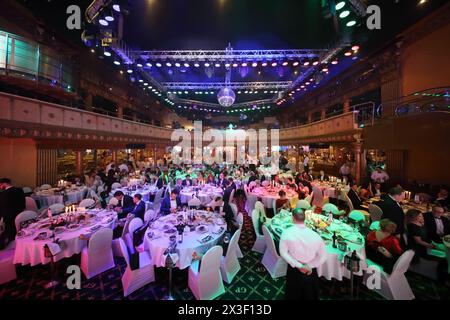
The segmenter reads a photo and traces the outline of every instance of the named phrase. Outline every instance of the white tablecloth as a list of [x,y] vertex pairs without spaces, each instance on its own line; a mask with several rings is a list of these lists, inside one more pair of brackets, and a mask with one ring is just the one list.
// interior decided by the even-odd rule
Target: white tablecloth
[[[56,203],[64,204],[64,200],[62,195],[58,193],[59,194],[54,193],[53,189],[48,191],[40,191],[31,195],[34,200],[38,201],[41,207],[44,208]],[[67,204],[73,204],[78,203],[83,200],[87,187],[83,186],[76,189],[66,191],[67,200],[66,201]]]
[[[335,185],[328,182],[313,181],[312,183],[311,183],[313,187],[315,186],[319,187],[322,190],[324,198],[326,196],[332,198],[337,198],[342,199],[342,195],[347,193],[349,191],[349,187],[347,186],[341,186],[337,188],[336,187]],[[339,190],[339,194],[338,192],[337,190]]]
[[205,205],[211,202],[215,197],[224,195],[223,194],[223,190],[221,188],[215,187],[207,186],[202,189],[203,190],[198,191],[198,193],[191,188],[187,188],[183,189],[180,193],[181,203],[188,203],[189,200],[193,198],[194,195],[199,198],[199,199],[203,205]]
[[[278,191],[282,189],[278,188],[269,190],[269,189],[262,187],[255,187],[250,194],[258,198],[261,198],[262,202],[266,208],[273,208],[273,201],[277,199],[279,199]],[[286,192],[287,199],[291,200],[292,198],[297,197],[298,197],[298,194],[294,191],[289,190],[289,191],[285,190]]]
[[[90,230],[94,226],[99,225],[103,227],[115,228],[115,224],[117,219],[117,215],[114,211],[110,211],[94,209],[87,212],[96,214],[97,221],[93,218],[93,223],[86,227],[82,227],[78,230],[70,231],[67,230],[61,233],[56,234],[55,238],[60,239],[63,243],[63,250],[55,256],[55,261],[80,253],[87,243],[87,240],[82,240],[78,237],[82,234],[87,236],[97,231],[98,229],[94,231]],[[51,242],[53,239],[39,240],[33,240],[40,232],[46,231],[51,232],[47,229],[36,229],[33,235],[22,237],[16,237],[16,245],[14,257],[14,263],[24,265],[29,264],[32,266],[49,263],[51,259],[44,257],[44,245]],[[103,223],[102,220],[106,218],[111,215],[112,221],[108,223]]]
[[127,187],[116,189],[112,191],[111,190],[110,196],[113,197],[114,193],[119,190],[123,192],[124,194],[128,195],[133,196],[136,194],[141,194],[144,202],[148,202],[150,198],[150,195],[155,194],[158,190],[156,186],[144,186],[143,188],[134,190],[128,190]]
[[[186,235],[183,236],[184,238],[182,243],[177,243],[177,247],[179,256],[179,259],[176,264],[176,267],[183,269],[189,267],[192,262],[192,256],[195,251],[198,254],[204,254],[207,250],[216,245],[226,230],[226,223],[222,225],[208,225],[209,231],[206,233],[199,233],[195,231],[190,232]],[[157,221],[159,225],[158,228],[153,229],[149,228],[144,237],[144,249],[149,251],[153,262],[156,267],[165,267],[165,258],[164,253],[169,245],[169,236],[165,235],[161,228],[167,223],[176,222],[176,214],[171,214],[161,218]],[[151,239],[146,235],[150,232],[155,230],[160,234],[160,238]],[[207,236],[207,235],[211,235],[212,239],[204,244],[200,243],[198,240]],[[223,231],[218,234],[212,233],[221,227],[223,227]]]

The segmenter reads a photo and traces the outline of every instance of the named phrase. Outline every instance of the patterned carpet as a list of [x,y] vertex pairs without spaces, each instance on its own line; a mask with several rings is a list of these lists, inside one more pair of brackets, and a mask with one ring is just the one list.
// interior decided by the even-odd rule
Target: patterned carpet
[[[81,290],[69,290],[65,285],[66,276],[65,271],[68,265],[75,264],[79,265],[80,257],[75,256],[57,263],[58,275],[61,283],[53,288],[47,290],[43,288],[50,276],[49,266],[23,267],[18,267],[18,279],[0,286],[0,299],[55,300],[112,300],[123,299],[121,278],[126,265],[124,259],[116,258],[116,267],[87,281],[83,276]],[[254,234],[250,218],[244,214],[245,219],[240,241],[240,245],[245,257],[241,259],[241,270],[230,285],[225,284],[226,293],[218,298],[224,300],[275,300],[284,298],[285,277],[273,280],[260,262],[262,255],[251,251],[254,240]],[[448,288],[433,281],[414,274],[407,274],[408,279],[416,298],[420,300],[449,299],[450,293]],[[156,300],[161,299],[167,294],[168,272],[165,268],[155,268],[156,281],[131,294],[127,299],[136,300]],[[349,291],[350,285],[349,281],[329,281],[320,279],[321,299],[328,300],[347,300],[351,298]],[[190,300],[194,298],[187,285],[187,270],[174,269],[174,287],[173,294],[176,299]],[[363,300],[378,300],[384,298],[360,285],[357,298]]]

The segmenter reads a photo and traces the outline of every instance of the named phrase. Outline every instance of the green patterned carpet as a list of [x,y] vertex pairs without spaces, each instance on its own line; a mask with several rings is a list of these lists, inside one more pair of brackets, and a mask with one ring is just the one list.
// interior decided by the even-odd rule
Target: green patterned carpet
[[[75,256],[69,259],[65,259],[57,264],[58,274],[61,284],[52,289],[47,290],[43,288],[49,278],[49,266],[23,267],[18,268],[18,279],[0,286],[0,299],[61,300],[110,300],[123,299],[121,277],[126,265],[124,259],[116,258],[116,267],[87,281],[83,276],[81,290],[68,290],[65,285],[66,274],[65,273],[66,267],[71,264],[79,264],[80,256]],[[284,298],[285,277],[273,280],[260,262],[262,257],[260,254],[251,251],[254,239],[254,235],[250,218],[245,215],[245,221],[240,241],[240,246],[245,256],[241,260],[241,270],[230,285],[225,285],[227,292],[218,299],[226,300],[275,300]],[[450,299],[450,293],[448,288],[431,280],[422,277],[418,275],[407,273],[408,280],[417,299],[423,300],[438,299]],[[165,268],[156,268],[156,281],[130,295],[127,299],[136,300],[150,300],[161,299],[167,293],[168,273]],[[321,290],[321,299],[328,300],[346,300],[351,298],[349,292],[350,284],[348,280],[340,281],[328,281],[322,278],[320,282]],[[187,270],[174,269],[174,295],[176,299],[190,300],[194,298],[187,285]],[[383,299],[381,296],[361,285],[359,289],[357,298],[363,300]]]

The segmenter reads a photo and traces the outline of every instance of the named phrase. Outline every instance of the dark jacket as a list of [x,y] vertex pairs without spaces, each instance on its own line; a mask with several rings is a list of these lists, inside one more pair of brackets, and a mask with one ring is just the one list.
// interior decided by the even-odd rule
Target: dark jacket
[[[12,187],[0,193],[0,221],[2,218],[5,225],[5,229],[3,234],[0,234],[0,240],[4,243],[14,240],[16,234],[15,219],[17,215],[25,209],[25,196],[23,191],[21,188]],[[0,248],[2,247],[2,243],[0,243]]]
[[137,205],[135,205],[134,209],[129,213],[135,216],[133,217],[140,218],[144,221],[145,209],[146,209],[145,204],[145,202],[141,200]]
[[404,227],[405,219],[405,215],[403,210],[399,204],[393,199],[388,195],[384,197],[383,196],[383,200],[376,203],[374,203],[381,208],[383,212],[382,219],[386,218],[392,221],[397,224],[396,234],[403,234],[405,230],[405,225]]
[[347,195],[352,203],[354,208],[354,210],[359,210],[364,209],[360,206],[362,205],[362,201],[359,197],[357,193],[352,189],[350,189]]
[[160,189],[167,184],[166,177],[165,175],[163,180],[163,176],[160,176],[157,181],[156,185],[158,189]]
[[329,180],[329,176],[325,174],[324,175],[323,177],[320,175],[317,176],[317,179],[321,181],[327,181]]
[[125,218],[127,215],[129,213],[133,211],[135,207],[135,205],[132,197],[128,195],[124,195],[124,196],[121,202],[118,206],[122,207],[122,211],[119,215],[119,219]]
[[[169,195],[167,195],[163,200],[161,205],[161,209],[160,210],[161,214],[166,215],[171,213],[171,200]],[[176,197],[177,207],[182,207],[180,195]]]
[[[441,237],[436,233],[437,228],[435,219],[431,212],[428,212],[423,214],[425,225],[427,232],[427,237],[433,241],[437,243],[442,243]],[[444,235],[446,235],[450,234],[450,221],[449,219],[445,217],[441,217],[441,220],[443,224],[444,228]]]
[[192,179],[185,179],[182,181],[182,185],[185,186],[192,186],[193,184]]

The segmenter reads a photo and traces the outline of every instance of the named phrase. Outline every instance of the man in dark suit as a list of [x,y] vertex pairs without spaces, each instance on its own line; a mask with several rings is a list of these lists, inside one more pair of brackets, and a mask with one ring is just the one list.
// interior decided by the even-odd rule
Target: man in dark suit
[[177,208],[182,206],[180,197],[176,191],[177,190],[172,190],[170,194],[165,197],[162,202],[160,212],[164,215],[171,214],[169,213],[174,212],[178,209]]
[[4,224],[4,231],[2,226],[0,226],[0,249],[4,248],[8,243],[14,240],[16,234],[15,219],[17,215],[25,209],[25,196],[23,190],[20,188],[13,187],[10,179],[6,178],[2,178],[0,181],[0,190],[2,190],[0,194],[0,224]]
[[168,184],[168,177],[165,172],[163,172],[158,179],[156,185],[159,190]]
[[382,219],[388,219],[392,221],[397,225],[395,236],[400,237],[405,231],[405,217],[404,212],[399,202],[401,201],[403,197],[402,192],[403,194],[403,189],[400,187],[394,187],[388,190],[388,194],[384,197],[382,201],[376,203],[383,211]]
[[225,175],[224,172],[222,172],[219,174],[219,178],[217,182],[217,186],[219,187],[226,188],[227,184],[227,180]]
[[223,200],[225,203],[229,203],[230,198],[231,194],[234,189],[232,185],[231,184],[230,180],[226,180],[225,188],[223,196]]
[[118,204],[115,208],[115,211],[118,212],[118,218],[120,219],[124,218],[131,212],[132,212],[135,206],[133,199],[133,197],[126,195],[121,191],[117,191],[114,193],[114,197],[118,200]]
[[183,180],[182,184],[184,187],[188,186],[188,187],[193,185],[192,182],[191,178],[190,180],[190,175],[186,175],[184,180]]
[[318,180],[321,181],[329,181],[329,179],[328,175],[325,174],[323,170],[320,170],[319,175],[317,177]]
[[423,215],[428,237],[431,240],[437,243],[442,243],[442,237],[446,235],[450,234],[450,220],[442,215],[446,212],[442,206],[437,205],[432,207],[432,211],[428,212]]
[[237,189],[237,187],[232,177],[230,177],[228,178],[229,184],[229,186],[235,190]]
[[362,201],[358,194],[358,185],[355,183],[353,183],[351,187],[351,188],[347,194],[349,198],[352,203],[354,210],[363,210],[362,206],[361,208],[362,202]]
[[437,197],[435,201],[435,203],[444,208],[450,208],[450,201],[448,195],[448,191],[445,189],[440,189],[440,190],[437,195]]
[[133,196],[134,208],[129,214],[135,217],[136,218],[140,218],[143,222],[144,220],[145,210],[145,208],[146,210],[144,201],[142,201],[142,195],[140,194],[136,194]]

